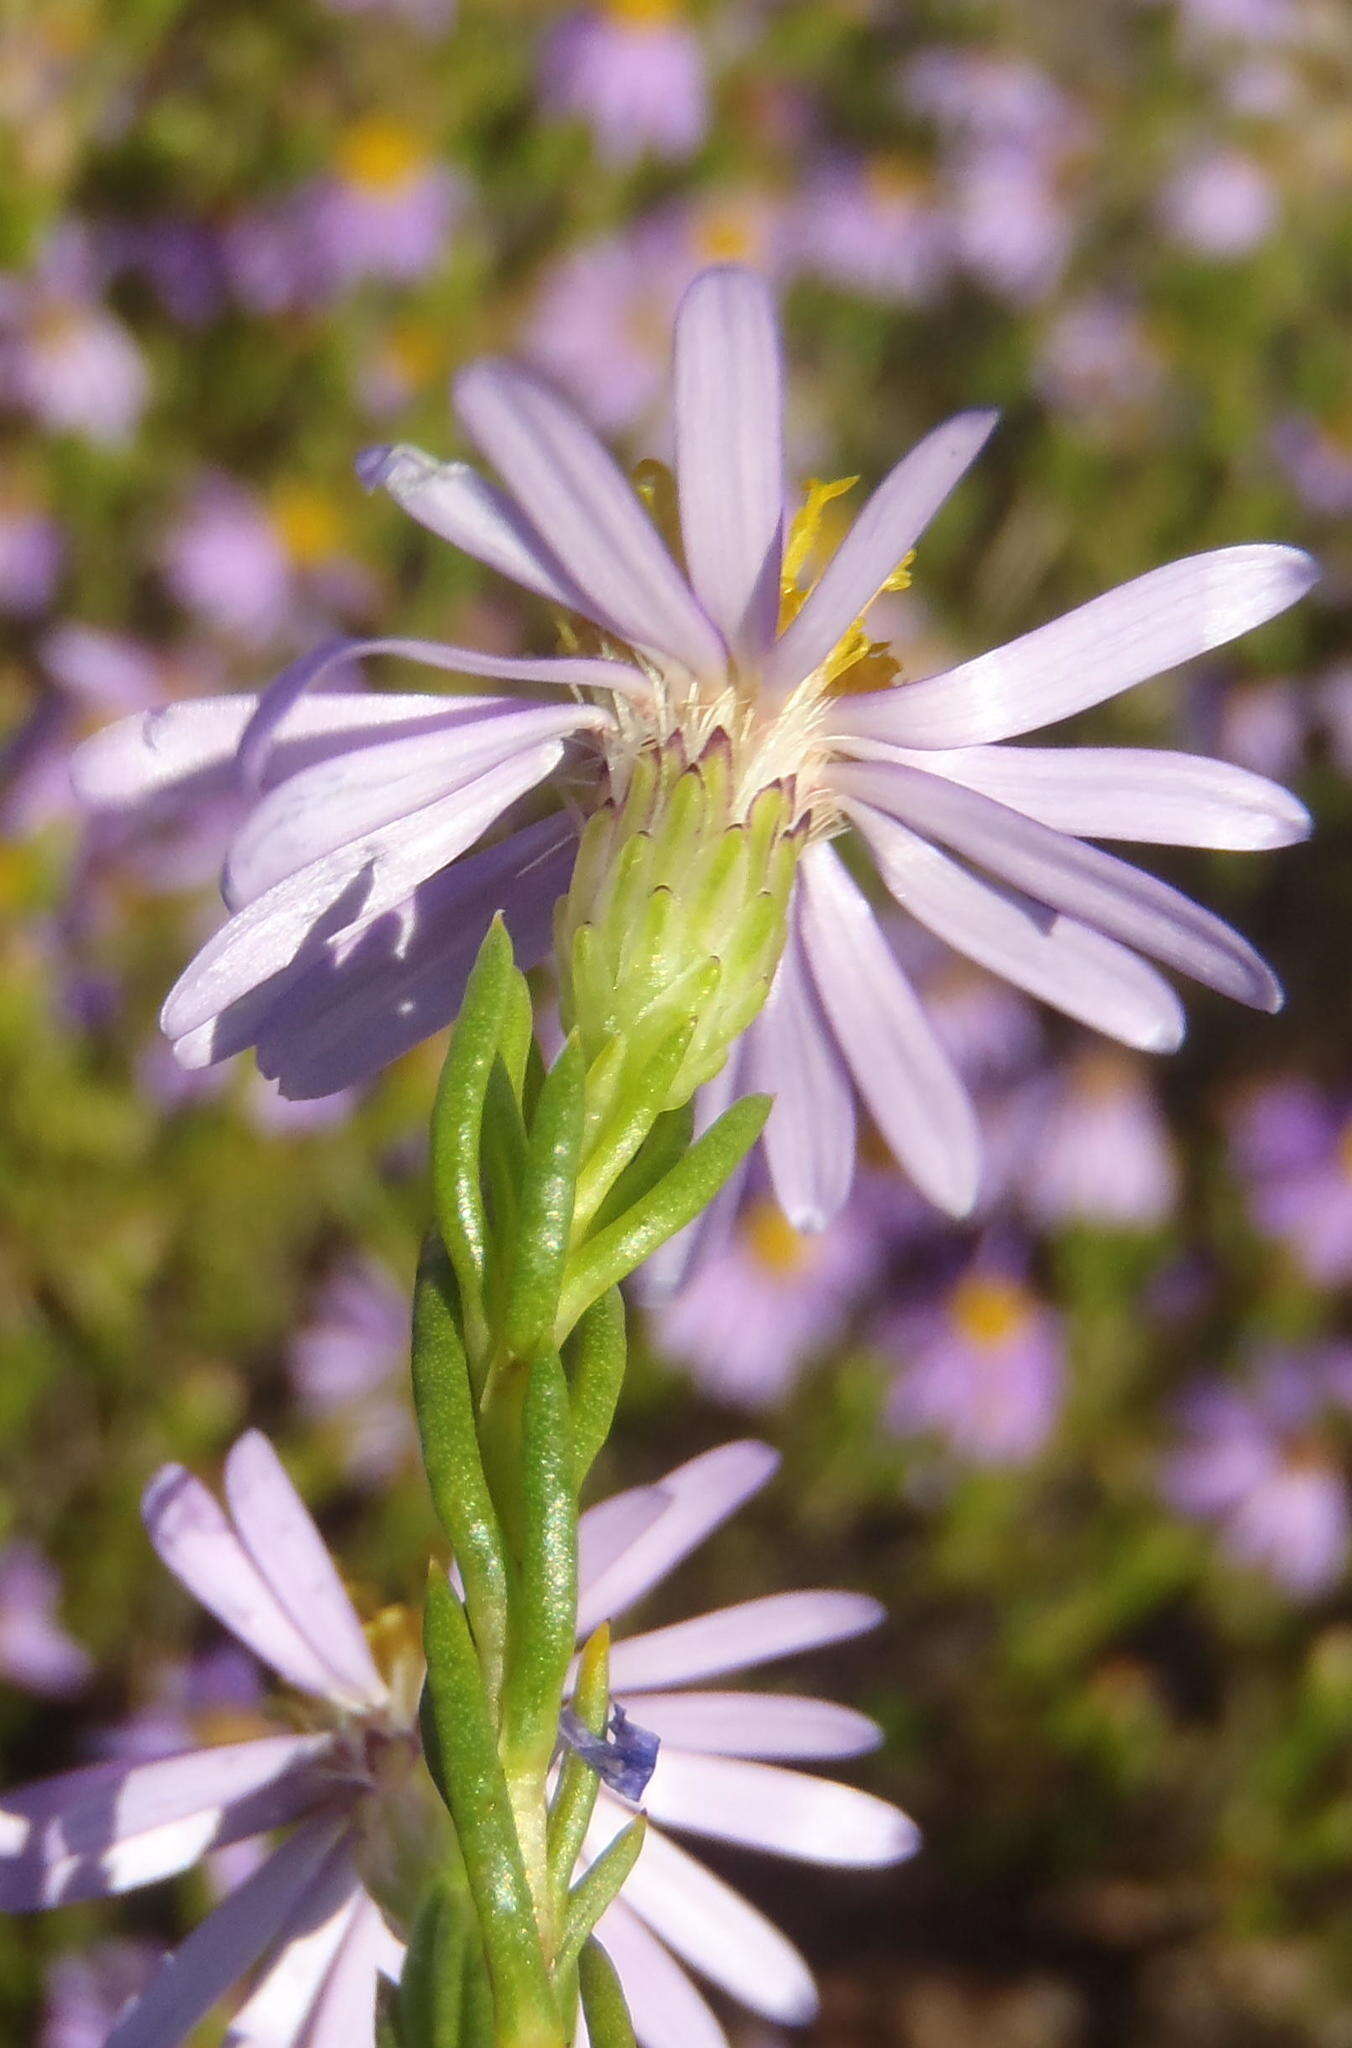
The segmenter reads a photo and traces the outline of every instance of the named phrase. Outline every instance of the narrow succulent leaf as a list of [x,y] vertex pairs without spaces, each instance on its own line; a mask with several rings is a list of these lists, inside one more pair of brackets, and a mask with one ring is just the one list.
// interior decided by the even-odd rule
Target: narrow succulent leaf
[[603,1914],[618,1896],[642,1849],[647,1827],[646,1815],[639,1813],[615,1838],[569,1894],[562,1933],[555,1961],[555,1971],[560,1973],[578,1962],[584,1944]]
[[692,1140],[694,1127],[694,1102],[686,1101],[677,1109],[663,1112],[657,1119],[639,1151],[615,1182],[598,1211],[592,1227],[598,1231],[606,1227],[655,1186],[686,1152]]
[[518,1357],[530,1356],[546,1342],[554,1323],[573,1229],[575,1201],[580,1193],[578,1169],[583,1133],[586,1070],[580,1045],[575,1035],[568,1039],[543,1083],[528,1138],[520,1189],[513,1264],[504,1324],[506,1344]]
[[[498,2048],[491,1981],[480,1956],[472,1959],[472,1967],[467,1968],[464,1980],[461,2016],[460,2048]],[[565,2027],[563,2039],[568,2040],[568,2032]]]
[[480,1188],[480,1138],[489,1079],[498,1052],[513,965],[511,941],[499,917],[486,935],[467,985],[440,1079],[431,1122],[431,1156],[434,1206],[438,1227],[456,1270],[468,1324],[480,1326],[471,1330],[472,1340],[483,1336],[481,1298],[486,1250],[486,1222]]
[[575,1487],[580,1489],[596,1457],[608,1437],[622,1387],[627,1361],[627,1348],[624,1305],[617,1287],[605,1292],[580,1319],[563,1350],[568,1377],[573,1435],[573,1477]]
[[556,1353],[546,1351],[530,1363],[522,1414],[520,1490],[522,1516],[520,1569],[512,1603],[508,1669],[503,1706],[503,1750],[512,1776],[537,1776],[542,1781],[556,1742],[560,1706],[576,1633],[577,1601],[577,1516],[572,1464],[572,1420],[562,1362]]
[[624,1169],[631,1163],[659,1117],[669,1107],[668,1099],[697,1029],[697,1016],[681,1016],[666,1032],[656,1048],[629,1063],[628,1083],[590,1149],[577,1181],[576,1230],[581,1236]]
[[730,1106],[655,1188],[581,1248],[569,1265],[555,1336],[561,1342],[600,1295],[633,1272],[642,1261],[698,1215],[720,1190],[760,1136],[772,1104],[768,1096],[748,1096]]
[[412,1361],[413,1391],[423,1457],[434,1506],[451,1544],[464,1585],[467,1608],[490,1702],[495,1711],[503,1679],[507,1622],[507,1574],[502,1534],[482,1464],[469,1368],[458,1325],[454,1271],[441,1244],[430,1238],[424,1248],[414,1294]]
[[464,1984],[471,1931],[466,1918],[467,1902],[458,1898],[446,1880],[436,1880],[420,1903],[400,1974],[397,2011],[400,2039],[405,2048],[460,2048]]
[[[563,1921],[571,1880],[593,1814],[599,1781],[595,1770],[572,1749],[566,1750],[548,1820],[549,1877],[554,1888],[559,1922]],[[609,1713],[609,1625],[603,1623],[590,1637],[581,1654],[572,1701],[573,1712],[592,1735],[603,1738]]]
[[635,2032],[619,1977],[611,1960],[599,1943],[593,1938],[585,1942],[578,1959],[578,1980],[580,2000],[592,2048],[637,2048]]
[[522,1104],[525,1073],[534,1039],[534,1009],[528,984],[524,975],[514,967],[508,979],[499,1051],[518,1106]]
[[488,1221],[484,1281],[487,1314],[495,1330],[500,1329],[518,1236],[521,1182],[526,1159],[526,1135],[519,1102],[503,1059],[497,1057],[490,1071],[485,1099],[481,1141],[481,1176]]
[[497,2038],[518,2048],[562,2048],[563,2034],[549,1979],[492,1719],[464,1609],[441,1571],[431,1568],[423,1625],[428,1674],[423,1724],[428,1763],[452,1815],[476,1912],[492,1989]]

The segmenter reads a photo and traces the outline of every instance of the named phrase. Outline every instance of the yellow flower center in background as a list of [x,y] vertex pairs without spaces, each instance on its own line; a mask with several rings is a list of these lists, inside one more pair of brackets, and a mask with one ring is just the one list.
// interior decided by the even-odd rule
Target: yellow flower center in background
[[273,497],[272,514],[275,526],[289,555],[299,567],[310,567],[332,557],[338,549],[342,532],[341,520],[330,500],[320,490],[303,485],[289,484],[281,487]]
[[1028,1295],[1017,1283],[1005,1279],[989,1277],[969,1277],[959,1283],[951,1297],[951,1316],[960,1334],[973,1344],[986,1349],[999,1349],[1018,1335],[1030,1319],[1031,1305]]
[[426,162],[426,152],[418,137],[401,125],[378,116],[373,116],[351,125],[339,143],[336,160],[339,171],[348,182],[379,193],[391,193],[405,185]]
[[874,200],[883,205],[919,197],[925,189],[926,182],[923,168],[898,152],[881,152],[870,160],[865,171],[865,183]]
[[777,1278],[797,1275],[814,1261],[815,1245],[792,1226],[778,1205],[767,1197],[753,1204],[746,1217],[743,1226],[746,1242],[753,1256],[762,1267]]
[[680,14],[679,0],[608,0],[606,11],[612,20],[633,28],[654,28],[665,26]]
[[696,227],[693,238],[700,260],[711,263],[757,262],[764,239],[760,223],[748,210],[710,209]]

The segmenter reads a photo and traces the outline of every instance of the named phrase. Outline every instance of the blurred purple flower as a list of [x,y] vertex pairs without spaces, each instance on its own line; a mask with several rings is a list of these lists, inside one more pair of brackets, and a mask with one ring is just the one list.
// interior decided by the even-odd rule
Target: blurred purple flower
[[1345,432],[1305,415],[1288,415],[1275,422],[1271,436],[1272,450],[1305,507],[1326,518],[1345,519],[1352,513],[1352,438]]
[[1174,241],[1200,255],[1219,260],[1236,260],[1249,255],[1275,232],[1280,219],[1276,194],[1266,172],[1252,157],[1235,148],[1221,148],[1186,163],[1170,178],[1160,195],[1159,210],[1161,224]]
[[1027,1462],[1043,1449],[1056,1427],[1063,1398],[1065,1359],[1061,1321],[1011,1272],[994,1265],[980,1265],[961,1278],[942,1301],[927,1309],[904,1312],[893,1320],[881,1339],[886,1354],[901,1362],[886,1409],[890,1425],[901,1434],[937,1434],[959,1459],[990,1466]]
[[581,117],[591,127],[600,157],[614,165],[627,165],[648,154],[673,160],[689,157],[699,149],[708,126],[708,85],[705,60],[697,35],[674,19],[672,0],[609,0],[601,6],[584,9],[567,17],[546,41],[541,62],[540,88],[543,105],[556,114]]
[[148,1941],[108,1940],[75,1953],[58,1956],[46,1970],[43,2013],[37,2048],[106,2048],[122,2010],[146,1987],[160,1962],[162,1952]]
[[1241,1100],[1230,1121],[1231,1157],[1244,1188],[1250,1217],[1261,1233],[1284,1244],[1297,1265],[1319,1286],[1337,1286],[1352,1279],[1352,1102],[1323,1093],[1311,1080],[1293,1078],[1266,1083]]
[[310,1318],[294,1338],[290,1351],[290,1377],[300,1408],[313,1420],[337,1424],[344,1445],[347,1470],[367,1483],[385,1480],[406,1465],[417,1442],[403,1384],[409,1349],[409,1313],[407,1293],[384,1268],[369,1260],[342,1266],[324,1282]]
[[68,432],[108,448],[124,445],[134,434],[149,396],[149,374],[140,350],[128,330],[98,301],[101,274],[87,234],[69,223],[55,232],[29,273],[0,277],[0,398],[54,431]]
[[935,296],[946,272],[948,236],[929,181],[898,159],[878,157],[866,162],[832,162],[808,177],[794,211],[798,260],[803,268],[847,290],[884,302],[926,304]]
[[747,1204],[724,1240],[653,1313],[653,1331],[660,1351],[690,1368],[700,1386],[715,1399],[750,1409],[771,1406],[788,1394],[807,1362],[836,1343],[845,1330],[866,1280],[878,1267],[884,1249],[878,1220],[871,1212],[866,1192],[857,1189],[849,1204],[818,1234],[797,1232],[769,1194],[760,1194]]
[[164,546],[164,577],[176,601],[201,624],[254,649],[315,631],[332,608],[349,613],[364,610],[371,597],[370,582],[343,554],[341,524],[331,503],[320,491],[299,485],[275,493],[270,502],[246,485],[222,473],[211,473],[200,482]]
[[165,314],[180,325],[195,329],[205,326],[219,315],[226,295],[226,279],[220,241],[214,229],[187,216],[165,214],[148,220],[115,222],[101,229],[99,240],[110,272],[132,274],[143,281]]
[[1119,300],[1098,297],[1070,303],[1058,312],[1040,340],[1036,381],[1049,403],[1075,420],[1077,426],[1094,435],[1121,415],[1136,416],[1155,405],[1165,384],[1164,358],[1149,337],[1139,312]]
[[87,1652],[60,1624],[56,1616],[62,1590],[57,1573],[40,1551],[28,1542],[13,1541],[0,1550],[0,1677],[7,1683],[40,1697],[65,1698],[81,1689],[90,1676],[91,1661]]
[[47,610],[54,596],[66,551],[62,531],[55,520],[17,501],[0,498],[0,611],[13,617],[32,619]]
[[1217,1380],[1198,1383],[1179,1406],[1187,1443],[1166,1460],[1160,1479],[1164,1495],[1181,1514],[1218,1523],[1222,1544],[1239,1562],[1261,1569],[1292,1593],[1309,1597],[1326,1591],[1343,1576],[1352,1526],[1345,1472],[1320,1424],[1331,1409],[1346,1411],[1352,1391],[1352,1351],[1341,1349],[1269,1356],[1243,1385]]
[[1083,1054],[1028,1091],[1024,1109],[1017,1175],[1023,1206],[1035,1223],[1054,1230],[1076,1222],[1102,1227],[1153,1230],[1165,1225],[1173,1213],[1178,1191],[1178,1169],[1173,1145],[1147,1069],[1125,1056],[1096,1049]]
[[402,1952],[360,1875],[372,1846],[365,1824],[390,1809],[394,1780],[418,1763],[416,1716],[423,1669],[415,1634],[383,1675],[322,1540],[267,1440],[253,1432],[238,1440],[225,1463],[227,1509],[178,1465],[163,1468],[147,1491],[143,1510],[152,1541],[174,1575],[268,1666],[307,1698],[311,1717],[306,1731],[265,1735],[140,1762],[111,1760],[29,1785],[0,1799],[0,1904],[21,1911],[120,1893],[188,1869],[207,1852],[295,1823],[292,1830],[160,1968],[108,2037],[108,2044],[180,2041],[262,1957],[265,1970],[234,2024],[242,2038],[264,2032],[280,2048],[341,2033],[344,2041],[374,2043],[377,1974],[398,1975]]
[[342,291],[371,278],[412,284],[446,259],[451,234],[464,202],[462,185],[446,164],[429,159],[415,134],[394,120],[372,116],[352,126],[341,139],[333,171],[310,187],[305,212],[311,260],[329,280],[329,292]]
[[[625,782],[636,749],[680,734],[694,759],[714,729],[730,732],[738,806],[789,780],[805,832],[786,945],[768,1003],[702,1097],[703,1113],[750,1085],[776,1096],[765,1147],[776,1198],[796,1228],[819,1227],[844,1204],[853,1177],[856,1094],[929,1199],[956,1214],[971,1208],[981,1175],[978,1129],[963,1087],[832,840],[847,823],[860,834],[895,902],[956,950],[1107,1035],[1143,1050],[1172,1050],[1185,1029],[1179,999],[1145,954],[1262,1010],[1279,1006],[1276,978],[1238,933],[1150,875],[1083,842],[1087,836],[1251,849],[1303,838],[1310,820],[1292,796],[1227,764],[1158,750],[1007,748],[1000,743],[1082,711],[1247,630],[1292,604],[1314,580],[1314,564],[1291,548],[1243,545],[1165,565],[990,653],[895,690],[896,664],[862,622],[882,587],[907,581],[912,548],[992,430],[992,413],[964,413],[933,431],[886,477],[814,582],[811,547],[827,492],[815,487],[785,546],[781,371],[773,309],[760,279],[732,266],[703,273],[683,301],[676,332],[678,495],[689,577],[678,569],[640,498],[574,410],[541,380],[502,359],[471,364],[456,383],[461,418],[508,488],[408,447],[366,451],[361,472],[426,526],[599,628],[604,655],[508,658],[421,640],[333,641],[291,665],[263,698],[219,699],[110,728],[81,749],[78,774],[87,801],[113,807],[191,782],[272,780],[231,846],[223,888],[233,914],[170,992],[162,1021],[186,1064],[208,1064],[250,1044],[289,1096],[320,1096],[364,1078],[449,1021],[489,917],[502,908],[524,964],[547,951],[554,899],[567,887],[586,777],[596,803]],[[331,666],[364,653],[400,654],[446,672],[570,688],[561,704],[506,697],[306,695]],[[568,759],[568,803],[492,844],[477,844]],[[298,777],[283,762],[305,730],[331,755]]]

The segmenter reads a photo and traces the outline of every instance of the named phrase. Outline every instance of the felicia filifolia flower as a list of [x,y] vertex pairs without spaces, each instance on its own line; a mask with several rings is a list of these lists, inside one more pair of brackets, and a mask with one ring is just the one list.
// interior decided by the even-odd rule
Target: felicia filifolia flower
[[[418,1755],[414,1723],[422,1675],[418,1639],[389,1630],[389,1672],[383,1675],[322,1540],[267,1440],[253,1431],[239,1440],[225,1462],[225,1507],[178,1465],[162,1469],[147,1491],[143,1509],[150,1538],[175,1577],[306,1702],[304,1724],[287,1731],[145,1761],[106,1761],[24,1787],[0,1800],[0,1906],[17,1912],[120,1893],[183,1871],[211,1851],[290,1825],[291,1832],[171,1956],[108,2037],[108,2048],[174,2048],[261,1957],[265,1967],[235,2021],[232,2039],[325,2048],[373,2043],[377,1973],[398,1973],[401,1952],[357,1867],[382,1866],[382,1845],[367,1818],[393,1811]],[[428,1780],[428,1817],[439,1810]]]
[[61,1589],[57,1571],[34,1545],[16,1540],[0,1551],[0,1678],[37,1696],[62,1698],[78,1691],[89,1678],[92,1663],[86,1650],[62,1627],[58,1618]]
[[1274,1080],[1253,1091],[1237,1108],[1231,1123],[1231,1153],[1245,1190],[1250,1217],[1258,1231],[1284,1245],[1297,1266],[1316,1284],[1327,1287],[1345,1284],[1352,1275],[1352,1105],[1344,1095],[1329,1095],[1301,1076]]
[[[724,2032],[682,1966],[687,1966],[767,2020],[794,2025],[812,2019],[818,2005],[812,1977],[800,1954],[754,1907],[667,1837],[667,1828],[813,1864],[864,1868],[891,1865],[913,1854],[919,1838],[908,1817],[871,1794],[781,1766],[786,1763],[854,1756],[876,1747],[881,1731],[859,1712],[810,1697],[704,1689],[708,1683],[802,1651],[853,1638],[883,1619],[876,1601],[850,1592],[801,1590],[755,1599],[617,1642],[609,1655],[613,1693],[631,1721],[661,1737],[661,1751],[643,1801],[651,1822],[637,1865],[597,1930],[622,1979],[641,2048],[728,2048]],[[632,1606],[770,1478],[778,1459],[767,1446],[750,1441],[728,1445],[690,1461],[657,1484],[615,1496],[581,1518],[579,1635]],[[632,1809],[603,1786],[584,1855],[594,1859],[632,1816]]]
[[[799,857],[786,943],[769,1001],[706,1094],[705,1110],[750,1086],[777,1097],[764,1142],[775,1195],[795,1228],[818,1227],[843,1205],[853,1176],[856,1095],[926,1195],[958,1214],[975,1200],[980,1153],[969,1099],[834,842],[854,832],[898,905],[954,948],[1088,1025],[1141,1050],[1176,1048],[1184,1013],[1153,959],[1262,1010],[1281,1001],[1275,977],[1240,936],[1172,888],[1085,841],[1088,836],[1231,848],[1274,847],[1305,835],[1307,814],[1284,790],[1224,763],[1159,750],[1006,748],[1002,742],[1087,709],[1274,616],[1310,587],[1314,565],[1294,549],[1230,547],[1161,567],[991,652],[905,685],[862,621],[992,431],[992,413],[964,413],[932,432],[885,477],[815,581],[805,571],[827,490],[786,523],[780,356],[769,294],[749,271],[721,267],[699,276],[680,307],[674,348],[679,566],[643,501],[571,407],[529,372],[499,359],[476,362],[457,381],[459,415],[503,482],[407,448],[370,450],[360,472],[433,530],[575,616],[585,653],[511,659],[427,641],[336,642],[293,664],[262,698],[217,699],[122,723],[85,745],[77,774],[92,803],[137,804],[152,792],[244,786],[259,793],[225,863],[224,890],[233,914],[170,993],[161,1020],[185,1065],[207,1064],[249,1044],[289,1095],[325,1094],[367,1074],[451,1019],[489,916],[502,909],[524,965],[546,952],[554,900],[568,885],[579,816],[624,794],[640,754],[719,748],[741,817],[772,787],[787,800]],[[335,661],[383,651],[457,673],[570,690],[566,700],[305,693]],[[567,807],[516,826],[517,801],[552,778]],[[503,820],[516,829],[470,853]]]
[[600,156],[622,166],[648,153],[673,160],[691,156],[702,143],[708,120],[706,67],[699,40],[676,16],[671,0],[608,0],[608,4],[579,11],[563,21],[545,45],[541,82],[544,103],[556,112],[583,117],[592,129]]
[[904,1363],[895,1382],[887,1410],[889,1422],[902,1433],[937,1434],[958,1458],[982,1465],[1018,1464],[1036,1456],[1049,1439],[1059,1417],[1064,1383],[1064,1341],[1059,1318],[1043,1305],[1013,1272],[992,1266],[967,1273],[935,1307],[899,1317],[885,1342]]

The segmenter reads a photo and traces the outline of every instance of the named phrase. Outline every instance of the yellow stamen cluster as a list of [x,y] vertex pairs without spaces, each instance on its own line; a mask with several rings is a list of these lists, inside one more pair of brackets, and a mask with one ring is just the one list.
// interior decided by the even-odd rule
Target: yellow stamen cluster
[[1030,1321],[1033,1311],[1031,1298],[1018,1283],[1002,1278],[971,1276],[958,1283],[951,1300],[952,1321],[962,1336],[980,1349],[1000,1350],[1019,1335]]
[[742,1224],[745,1240],[754,1258],[770,1275],[786,1278],[797,1275],[812,1262],[816,1248],[813,1242],[795,1229],[776,1203],[767,1197],[752,1204]]
[[331,558],[338,550],[342,535],[342,523],[332,501],[318,489],[301,484],[287,484],[278,489],[272,500],[272,515],[275,528],[293,562],[300,568],[313,567]]
[[390,194],[404,186],[426,163],[426,152],[417,136],[398,123],[373,115],[353,124],[341,139],[337,154],[337,166],[340,173],[349,183],[377,193]]

